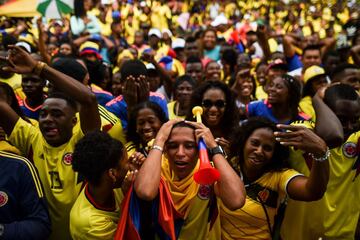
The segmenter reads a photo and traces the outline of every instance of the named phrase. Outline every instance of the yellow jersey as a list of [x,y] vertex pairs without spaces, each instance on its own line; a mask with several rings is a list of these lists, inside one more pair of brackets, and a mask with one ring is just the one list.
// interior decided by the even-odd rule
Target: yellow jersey
[[[322,199],[314,202],[309,202],[289,201],[282,226],[282,235],[283,239],[300,240],[305,239],[310,240],[314,239],[318,240],[320,237],[324,239],[354,239],[355,232],[360,212],[360,177],[356,175],[355,163],[360,154],[356,150],[359,143],[360,135],[360,131],[351,135],[345,143],[341,146],[331,150],[331,154],[329,158],[330,172],[329,180],[326,191]],[[303,160],[303,168],[308,168]],[[304,174],[309,174],[309,169]]]
[[245,205],[240,209],[234,211],[228,210],[221,202],[220,207],[221,235],[221,239],[225,240],[242,239],[252,239],[257,240],[262,239],[266,240],[271,239],[268,223],[264,208],[265,206],[272,227],[279,203],[286,197],[288,183],[295,177],[301,175],[296,171],[292,169],[285,169],[278,172],[267,172],[257,180],[254,182],[245,186],[247,194]]
[[22,78],[23,77],[19,74],[14,74],[13,76],[7,79],[0,78],[0,82],[2,82],[6,83],[11,86],[14,91],[20,88],[21,88]]
[[186,116],[180,116],[176,115],[175,105],[176,101],[171,101],[173,102],[170,102],[167,104],[169,116],[169,120],[176,119],[180,119],[178,118],[185,119]]
[[[125,144],[126,142],[125,138],[125,134],[123,130],[121,122],[114,114],[110,112],[104,107],[99,104],[98,103],[98,108],[100,116],[101,124],[101,130],[108,133],[111,137]],[[76,116],[78,120],[77,124],[74,126],[73,130],[73,134],[81,130],[81,128],[79,118],[79,113],[77,113]]]
[[115,200],[115,207],[112,209],[104,209],[97,205],[91,196],[88,191],[88,186],[87,184],[80,194],[73,206],[70,213],[70,230],[72,239],[77,240],[89,240],[94,239],[110,240],[114,238],[115,233],[120,216],[120,206],[123,199],[122,189],[113,189]]
[[39,128],[34,126],[20,118],[19,118],[8,140],[21,151],[22,155],[32,161],[38,170],[39,176],[43,185],[46,198],[48,202],[50,215],[52,223],[52,232],[49,239],[70,239],[69,224],[69,214],[72,206],[79,194],[82,182],[77,173],[72,170],[72,155],[75,145],[84,135],[82,131],[77,131],[68,142],[58,147],[52,147],[47,143],[41,133]]
[[312,104],[312,98],[309,96],[304,96],[306,97],[302,98],[299,104],[301,111],[310,116],[311,116],[311,120],[315,122],[316,120],[316,114]]

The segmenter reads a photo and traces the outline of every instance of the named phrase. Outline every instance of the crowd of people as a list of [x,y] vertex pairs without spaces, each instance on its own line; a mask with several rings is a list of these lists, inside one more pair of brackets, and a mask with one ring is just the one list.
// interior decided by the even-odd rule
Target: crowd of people
[[[118,0],[74,0],[74,12],[60,19],[0,17],[0,239],[229,239],[282,239],[287,240],[360,239],[360,7],[353,1],[258,1]],[[193,178],[203,167],[200,159],[207,152],[211,166],[219,172],[220,178],[212,184],[200,184]],[[202,108],[202,122],[198,121],[192,110],[196,105]]]

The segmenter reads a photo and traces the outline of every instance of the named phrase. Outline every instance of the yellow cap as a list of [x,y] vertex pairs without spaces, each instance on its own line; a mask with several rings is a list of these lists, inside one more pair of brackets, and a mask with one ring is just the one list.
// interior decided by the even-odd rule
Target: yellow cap
[[317,76],[324,75],[325,75],[325,71],[322,67],[315,65],[313,65],[305,70],[304,75],[304,84],[305,84],[311,79]]

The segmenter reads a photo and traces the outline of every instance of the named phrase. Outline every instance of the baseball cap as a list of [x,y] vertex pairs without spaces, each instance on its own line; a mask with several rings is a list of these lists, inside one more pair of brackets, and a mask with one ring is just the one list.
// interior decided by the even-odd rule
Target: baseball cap
[[211,22],[211,26],[214,27],[216,27],[220,25],[224,25],[228,24],[228,19],[222,14],[220,15],[219,15],[214,19],[215,20]]
[[14,45],[21,47],[27,51],[29,53],[33,52],[31,51],[31,47],[30,44],[26,43],[28,42],[21,41],[17,43]]
[[180,48],[184,48],[185,46],[185,40],[181,38],[177,38],[173,40],[171,46],[172,49]]
[[305,70],[303,79],[305,84],[310,80],[316,77],[321,76],[326,76],[325,71],[322,67],[315,65],[313,65]]
[[151,28],[148,33],[148,35],[149,37],[153,35],[157,36],[158,38],[162,38],[162,35],[159,29],[155,28]]

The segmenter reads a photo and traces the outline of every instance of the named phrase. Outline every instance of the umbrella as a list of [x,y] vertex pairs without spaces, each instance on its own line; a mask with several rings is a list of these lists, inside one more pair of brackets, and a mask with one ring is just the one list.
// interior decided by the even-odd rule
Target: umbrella
[[37,11],[41,13],[44,17],[52,19],[57,19],[61,18],[63,14],[68,14],[72,12],[73,12],[73,10],[74,0],[39,0],[39,3],[37,7]]
[[39,14],[36,10],[36,8],[37,0],[12,0],[0,6],[0,16],[15,17],[33,17],[39,15]]

